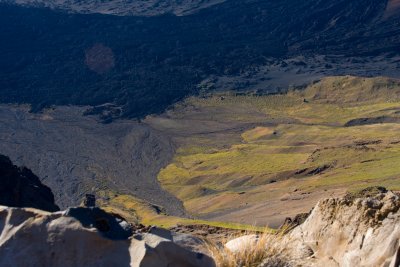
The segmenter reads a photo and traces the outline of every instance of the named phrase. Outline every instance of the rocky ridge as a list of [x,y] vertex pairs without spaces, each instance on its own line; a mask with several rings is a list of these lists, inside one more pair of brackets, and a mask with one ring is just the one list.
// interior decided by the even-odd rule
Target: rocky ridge
[[54,196],[50,188],[42,184],[39,178],[35,175],[26,167],[18,167],[12,164],[11,160],[7,156],[0,155],[0,205],[5,205],[15,207],[31,207],[53,212],[60,210],[54,201]]
[[307,262],[307,266],[398,266],[399,262],[400,218],[400,199],[399,195],[381,188],[374,194],[368,194],[369,190],[364,190],[364,194],[353,197],[336,198],[323,200],[318,203],[304,223],[296,228],[285,237],[281,245],[286,247],[294,260],[300,262]]
[[299,217],[308,219],[294,220],[288,220],[276,234],[251,234],[230,240],[224,245],[227,251],[236,255],[248,251],[252,251],[254,247],[264,248],[266,252],[263,263],[253,266],[264,267],[270,266],[271,259],[278,258],[280,262],[279,266],[289,267],[294,266],[324,266],[328,267],[339,266],[347,267],[354,266],[377,267],[397,267],[400,263],[400,198],[398,194],[381,187],[371,187],[356,193],[348,194],[341,198],[333,198],[321,200],[307,216],[304,214]]
[[72,208],[65,211],[51,213],[39,210],[27,208],[11,208],[0,206],[0,266],[6,267],[17,266],[87,266],[159,267],[175,266],[179,267],[214,266],[213,260],[204,254],[188,250],[175,243],[167,231],[153,229],[149,232],[133,234],[134,227],[120,217],[105,212],[97,208]]
[[[0,210],[0,266],[7,266],[92,266],[194,266],[215,266],[214,260],[200,249],[205,246],[202,240],[193,236],[154,227],[148,228],[131,225],[118,215],[110,214],[96,208],[71,208],[65,211],[52,213],[28,208],[10,208],[2,206]],[[344,197],[321,200],[310,213],[304,223],[300,222],[288,227],[281,237],[274,237],[274,243],[267,243],[272,248],[264,248],[276,252],[273,256],[280,260],[281,266],[399,266],[400,258],[399,251],[400,229],[400,196],[396,193],[379,187],[365,189],[355,194],[348,194]],[[245,236],[229,241],[226,246],[232,253],[237,253],[249,246],[256,247],[260,239],[257,235]],[[271,266],[269,257],[262,266]],[[21,250],[22,246],[28,249]]]

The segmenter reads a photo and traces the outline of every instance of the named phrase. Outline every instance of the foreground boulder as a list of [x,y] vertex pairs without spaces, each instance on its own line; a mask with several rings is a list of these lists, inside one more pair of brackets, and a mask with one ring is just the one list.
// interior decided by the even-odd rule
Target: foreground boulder
[[75,208],[62,212],[51,213],[34,209],[11,208],[0,206],[0,266],[5,267],[24,266],[81,267],[99,267],[103,266],[134,267],[165,267],[169,266],[180,267],[214,266],[213,260],[207,256],[187,250],[167,239],[150,233],[138,234],[132,237],[132,227],[121,218],[107,213],[100,209],[92,208]]
[[251,235],[247,235],[233,239],[226,243],[225,246],[230,252],[235,253],[239,253],[239,252],[244,250],[248,250],[255,246],[259,241],[259,235],[253,234]]
[[30,207],[53,212],[60,210],[54,201],[54,196],[50,188],[42,184],[39,178],[28,169],[24,167],[18,167],[12,164],[11,160],[7,156],[0,155],[0,205],[15,207]]
[[133,237],[130,249],[132,258],[136,260],[132,262],[132,267],[140,267],[144,266],[153,267],[196,267],[198,266],[211,267],[215,266],[213,260],[204,254],[190,251],[185,249],[170,240],[151,234],[143,234],[145,235]]
[[319,202],[304,223],[298,226],[285,236],[279,246],[288,253],[291,259],[298,264],[305,266],[369,266],[373,267],[384,266],[399,266],[400,232],[400,199],[398,195],[382,188],[376,188],[372,190],[362,190],[361,194],[349,195],[340,199],[327,199]]
[[[381,187],[373,187],[346,196],[342,198],[326,199],[319,202],[309,214],[302,214],[300,219],[291,220],[282,227],[277,234],[253,235],[243,236],[232,240],[225,244],[225,248],[231,253],[238,254],[248,251],[247,255],[255,255],[255,247],[262,247],[264,263],[255,265],[259,267],[282,266],[286,267],[293,266],[320,266],[329,267],[333,266],[348,267],[360,266],[367,267],[400,267],[400,196]],[[271,264],[271,260],[279,259],[279,263]]]

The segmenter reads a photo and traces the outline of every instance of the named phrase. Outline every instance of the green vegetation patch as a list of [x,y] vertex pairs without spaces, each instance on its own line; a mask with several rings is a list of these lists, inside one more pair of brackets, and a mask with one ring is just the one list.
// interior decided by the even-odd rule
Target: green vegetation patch
[[[169,112],[169,118],[182,128],[187,123],[195,120],[197,133],[188,134],[177,139],[180,145],[173,161],[160,172],[158,178],[164,188],[180,198],[188,210],[194,214],[203,216],[239,208],[244,205],[255,205],[261,201],[275,200],[287,193],[289,185],[304,190],[343,188],[351,190],[369,186],[383,185],[391,189],[400,189],[400,125],[396,118],[400,118],[400,82],[384,78],[367,79],[367,78],[345,77],[327,78],[303,91],[291,91],[286,94],[269,96],[235,96],[230,94],[205,98],[190,98]],[[345,123],[356,119],[368,122],[361,124],[353,123],[350,128]],[[265,191],[270,190],[272,182],[274,186],[274,191]],[[264,187],[264,193],[258,190]]]

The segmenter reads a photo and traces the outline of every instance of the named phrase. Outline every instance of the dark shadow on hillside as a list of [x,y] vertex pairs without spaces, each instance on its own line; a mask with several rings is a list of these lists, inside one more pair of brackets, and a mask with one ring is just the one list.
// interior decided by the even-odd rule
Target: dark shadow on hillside
[[65,211],[65,215],[73,217],[79,221],[85,227],[89,228],[94,227],[98,230],[100,234],[106,238],[113,240],[127,240],[133,233],[132,225],[131,225],[124,219],[120,216],[115,214],[110,214],[99,208],[91,208],[77,207],[75,208],[70,208]]

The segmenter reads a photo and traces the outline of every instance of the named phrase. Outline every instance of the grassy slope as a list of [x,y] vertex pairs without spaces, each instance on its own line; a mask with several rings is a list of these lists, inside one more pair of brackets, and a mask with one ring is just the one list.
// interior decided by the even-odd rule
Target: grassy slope
[[162,209],[162,208],[151,204],[147,202],[134,197],[130,195],[121,195],[108,191],[103,191],[101,192],[97,192],[98,196],[108,199],[108,201],[100,201],[100,206],[107,211],[121,215],[127,220],[132,223],[140,223],[146,225],[154,225],[166,228],[170,228],[180,224],[181,225],[207,225],[232,229],[255,231],[264,231],[269,229],[263,227],[259,227],[252,225],[224,222],[199,220],[183,218],[172,216],[168,216]]
[[[215,213],[238,209],[244,206],[256,205],[261,201],[271,201],[281,198],[294,188],[305,191],[326,190],[334,188],[343,188],[351,190],[371,185],[381,185],[400,190],[400,139],[398,135],[400,124],[390,123],[348,127],[344,127],[345,122],[357,118],[386,116],[400,118],[400,83],[384,78],[367,79],[350,77],[333,77],[324,80],[309,87],[304,91],[272,96],[214,96],[207,98],[191,98],[168,113],[165,119],[149,118],[148,122],[165,131],[171,132],[181,144],[173,162],[159,173],[159,180],[163,187],[183,200],[188,211],[198,216],[206,216]],[[318,168],[326,169],[319,173]]]

